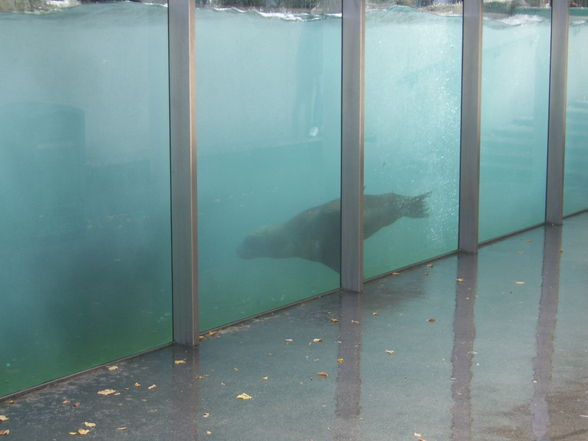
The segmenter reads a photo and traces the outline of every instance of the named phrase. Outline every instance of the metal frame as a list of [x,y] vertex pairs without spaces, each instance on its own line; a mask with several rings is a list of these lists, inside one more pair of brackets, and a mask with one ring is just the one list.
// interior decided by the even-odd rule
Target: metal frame
[[195,17],[195,0],[170,0],[168,5],[169,41],[170,121],[171,179],[172,259],[173,313],[173,338],[176,343],[193,346],[198,343],[198,246],[197,213],[197,175],[196,114]]
[[569,0],[564,0],[552,1],[551,30],[551,49],[550,72],[548,139],[546,199],[546,207],[545,222],[549,224],[561,225],[563,221],[563,211],[565,152],[567,93],[567,70],[569,23]]
[[480,151],[481,117],[481,92],[482,46],[483,12],[482,0],[464,0],[463,10],[462,71],[461,130],[459,208],[458,250],[462,252],[474,253],[478,252],[479,232]]
[[[172,220],[173,297],[174,305],[174,342],[193,345],[198,343],[197,220],[195,97],[195,0],[169,0],[169,18]],[[341,188],[341,290],[360,293],[364,283],[363,217],[364,157],[364,63],[365,41],[365,0],[342,0],[342,69]],[[464,0],[463,25],[459,215],[458,252],[477,253],[479,246],[479,233],[480,160],[483,0]],[[557,224],[562,222],[567,72],[567,56],[569,13],[569,0],[553,2],[552,20],[548,166],[546,200],[546,222]]]
[[342,87],[341,192],[341,288],[346,291],[361,292],[364,280],[363,259],[363,224],[364,150],[364,58],[365,36],[365,0],[342,0]]

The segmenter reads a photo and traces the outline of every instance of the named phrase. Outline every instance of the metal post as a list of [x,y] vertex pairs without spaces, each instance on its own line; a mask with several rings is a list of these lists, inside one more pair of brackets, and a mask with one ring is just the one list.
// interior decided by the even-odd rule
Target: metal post
[[196,164],[196,133],[195,102],[196,98],[195,53],[195,0],[170,0],[168,6],[169,28],[170,129],[171,169],[172,264],[174,342],[193,346],[198,343],[198,296],[197,265],[197,211]]
[[563,215],[564,170],[566,122],[567,88],[568,31],[569,27],[569,0],[564,0],[552,1],[551,22],[551,51],[550,74],[549,107],[548,140],[547,175],[546,200],[546,219],[547,224],[562,225]]
[[344,291],[361,292],[363,284],[363,192],[364,170],[364,40],[365,0],[342,0],[342,146],[341,169],[341,230],[342,234],[341,253],[341,286]]
[[460,188],[459,213],[459,238],[458,249],[462,252],[476,253],[478,249],[480,166],[480,139],[481,92],[482,46],[483,10],[482,0],[464,0],[463,12],[462,87],[461,118]]

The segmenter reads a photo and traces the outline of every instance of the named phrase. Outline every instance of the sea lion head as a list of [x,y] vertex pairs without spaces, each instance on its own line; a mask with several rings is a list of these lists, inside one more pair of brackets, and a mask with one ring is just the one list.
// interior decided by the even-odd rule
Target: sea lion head
[[275,227],[271,226],[264,226],[266,227],[261,227],[249,234],[237,248],[237,255],[243,259],[251,259],[263,257],[274,257],[275,239]]

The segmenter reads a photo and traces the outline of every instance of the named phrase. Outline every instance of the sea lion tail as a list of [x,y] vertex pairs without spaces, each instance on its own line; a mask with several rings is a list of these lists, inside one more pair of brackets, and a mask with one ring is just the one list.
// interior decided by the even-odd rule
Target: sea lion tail
[[428,217],[430,213],[429,207],[427,202],[427,198],[431,195],[431,191],[412,197],[407,197],[404,206],[403,215],[408,217],[415,218],[421,218]]

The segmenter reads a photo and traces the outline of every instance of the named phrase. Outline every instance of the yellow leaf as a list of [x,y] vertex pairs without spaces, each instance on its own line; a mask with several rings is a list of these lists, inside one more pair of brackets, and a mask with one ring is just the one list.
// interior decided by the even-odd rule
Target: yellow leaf
[[518,285],[523,285],[526,283],[523,281],[515,281],[515,284]]
[[90,431],[91,430],[87,429],[80,428],[79,430],[78,428],[78,433],[81,435],[87,435]]
[[105,389],[97,392],[97,394],[105,396],[113,395],[113,394],[117,393],[117,391],[113,389]]
[[253,397],[245,393],[242,393],[238,395],[237,394],[236,399],[241,400],[251,400]]
[[119,427],[115,430],[120,431],[124,431],[128,429],[127,427]]
[[464,282],[464,278],[457,278],[456,281],[460,283]]
[[174,363],[175,364],[177,365],[186,364],[186,360],[175,360]]
[[78,432],[68,432],[70,436],[71,434],[73,436],[74,435],[78,435]]
[[431,263],[430,263],[426,265],[428,268],[432,268],[434,265]]
[[294,341],[294,340],[290,338],[287,338],[283,340],[287,343],[290,343]]
[[81,404],[78,402],[76,402],[71,405],[74,407],[80,407]]
[[136,387],[141,387],[141,383],[135,382],[134,385]]
[[330,321],[332,323],[338,323],[339,321],[339,320],[335,318],[331,318]]
[[378,316],[379,314],[379,312],[372,312],[373,317],[374,316]]
[[157,388],[157,385],[155,384],[153,384],[149,386],[148,387],[149,390],[153,390],[153,389]]
[[337,361],[337,363],[341,364],[344,363],[344,358],[338,358]]
[[200,375],[195,378],[198,380],[203,380],[205,377],[206,376]]
[[321,372],[323,371],[319,372],[318,371],[317,376],[318,376],[322,378],[326,378],[328,377],[328,373],[326,372]]
[[5,422],[9,420],[9,418],[4,415],[0,415],[0,423],[1,423]]
[[113,366],[109,366],[106,368],[110,371],[115,371],[119,369],[120,368],[116,365],[111,365]]
[[268,376],[264,376],[263,378],[262,376],[262,380],[267,381],[269,380],[269,377]]
[[206,433],[207,435],[211,435],[213,433],[211,431],[207,430]]
[[210,415],[210,413],[205,413],[201,416],[204,418],[208,418]]
[[321,338],[315,338],[311,341],[313,341],[313,343],[318,343],[323,342],[323,339]]
[[84,422],[84,425],[87,427],[92,428],[96,427],[96,424],[91,422]]
[[399,272],[392,272],[392,275],[395,276],[402,274]]
[[394,354],[395,354],[395,350],[385,350],[386,353],[391,355]]
[[0,436],[6,436],[10,435],[10,430],[8,429],[2,429],[4,430],[0,430]]

